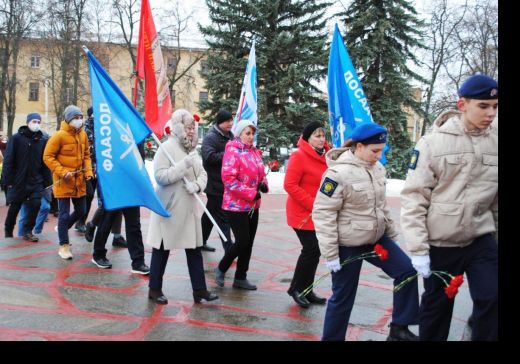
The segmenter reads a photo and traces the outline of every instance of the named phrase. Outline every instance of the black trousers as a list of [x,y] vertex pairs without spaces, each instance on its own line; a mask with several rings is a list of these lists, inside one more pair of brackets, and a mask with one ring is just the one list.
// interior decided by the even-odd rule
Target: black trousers
[[301,252],[296,265],[294,275],[290,285],[289,292],[296,290],[301,292],[313,283],[316,271],[319,263],[320,253],[318,241],[315,230],[302,230],[294,228],[302,246]]
[[[112,211],[114,215],[113,218],[113,223],[111,228],[111,232],[114,234],[120,234],[121,232],[122,220],[122,215],[123,215],[121,210],[115,210],[117,211]],[[105,211],[103,207],[104,206],[99,206],[95,212],[91,221],[91,225],[92,224],[97,227],[101,225],[105,216]]]
[[[160,249],[153,248],[150,266],[149,288],[155,290],[162,290],[164,274],[170,253],[170,250],[165,250],[162,241]],[[199,290],[207,290],[201,250],[200,247],[193,249],[184,249],[186,254],[187,262],[192,288],[194,291]]]
[[251,217],[249,212],[234,212],[228,211],[230,226],[235,237],[235,242],[226,252],[219,264],[218,267],[220,271],[225,272],[229,269],[234,259],[238,257],[237,264],[237,268],[235,274],[235,279],[242,280],[246,278],[252,251],[252,248],[258,225],[259,213],[258,209],[255,209]]
[[144,262],[144,248],[141,229],[140,218],[140,206],[135,206],[113,211],[105,211],[103,220],[101,224],[98,228],[94,240],[94,246],[93,257],[96,258],[106,257],[107,250],[105,247],[114,220],[119,212],[123,213],[125,220],[126,234],[126,238],[128,246],[128,250],[132,261],[132,268],[136,268]]
[[[463,248],[449,247],[442,248],[430,246],[431,270],[444,271],[452,275],[466,274],[470,293],[473,303],[473,315],[474,323],[472,329],[472,341],[493,341],[498,340],[498,250],[496,241],[490,233],[477,238],[469,245]],[[420,340],[439,341],[446,341],[449,333],[455,298],[449,299],[443,290],[445,286],[442,280],[433,275],[424,280],[424,292],[421,298],[419,332]]]
[[[229,219],[226,211],[222,209],[222,205],[223,195],[207,195],[207,202],[206,207],[211,214],[222,231],[226,237],[228,241],[226,242],[221,238],[222,245],[225,252],[233,243],[231,239]],[[213,225],[205,212],[201,219],[202,230],[203,238],[203,242],[205,246],[213,228]]]
[[17,217],[23,203],[28,202],[26,219],[24,220],[23,233],[31,233],[35,225],[37,216],[40,206],[42,194],[41,192],[34,192],[28,194],[26,199],[17,201],[10,201],[9,207],[6,218],[4,227],[6,235],[10,235],[13,236],[14,227],[16,223]]

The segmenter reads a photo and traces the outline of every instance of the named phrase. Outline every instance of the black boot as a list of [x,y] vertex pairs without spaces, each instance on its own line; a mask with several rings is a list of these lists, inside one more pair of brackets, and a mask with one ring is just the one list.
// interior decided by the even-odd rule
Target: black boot
[[94,225],[90,222],[88,222],[85,227],[85,238],[88,242],[92,242],[94,238],[94,234],[95,232],[96,226]]
[[418,341],[419,339],[420,338],[409,330],[407,325],[397,325],[392,323],[388,326],[390,326],[390,331],[388,336],[386,340],[389,341]]
[[216,250],[215,248],[210,246],[206,244],[203,244],[201,248],[201,250],[211,252],[215,252]]
[[300,295],[301,293],[297,290],[290,290],[286,292],[294,299],[294,300],[299,306],[303,308],[307,308],[310,306],[310,302],[308,301],[307,297],[301,297]]
[[305,298],[311,303],[317,304],[321,305],[326,304],[327,300],[326,298],[318,296],[312,291],[308,294],[307,294]]
[[194,291],[193,292],[193,298],[195,303],[200,303],[202,299],[203,299],[209,302],[215,300],[219,298],[218,295],[215,294],[206,290],[196,290]]
[[253,284],[252,284],[246,279],[240,280],[235,278],[233,284],[233,288],[243,289],[248,290],[256,290],[257,288],[257,286]]
[[23,235],[23,239],[30,242],[38,242],[39,239],[30,232]]
[[155,303],[160,304],[166,304],[168,303],[168,299],[166,298],[162,292],[162,290],[154,290],[150,288],[149,291],[149,295],[148,293],[149,298],[153,300]]

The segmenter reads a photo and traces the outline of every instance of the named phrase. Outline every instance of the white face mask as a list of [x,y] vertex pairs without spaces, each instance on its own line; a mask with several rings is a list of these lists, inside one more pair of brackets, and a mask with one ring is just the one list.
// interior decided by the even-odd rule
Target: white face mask
[[36,132],[40,130],[40,125],[39,123],[31,122],[28,124],[28,128],[33,132]]
[[83,119],[73,119],[70,123],[70,125],[76,129],[80,129],[82,127],[83,123]]

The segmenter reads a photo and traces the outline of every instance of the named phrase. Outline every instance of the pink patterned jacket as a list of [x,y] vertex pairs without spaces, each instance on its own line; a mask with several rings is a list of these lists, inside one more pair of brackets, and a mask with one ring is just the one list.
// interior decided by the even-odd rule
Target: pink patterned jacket
[[267,186],[267,179],[261,155],[261,151],[255,147],[246,145],[237,138],[227,142],[225,149],[222,166],[221,175],[224,186],[224,191],[222,207],[223,210],[238,212],[248,212],[253,208],[258,209],[261,204],[261,199],[254,200],[258,189],[258,185],[262,182]]

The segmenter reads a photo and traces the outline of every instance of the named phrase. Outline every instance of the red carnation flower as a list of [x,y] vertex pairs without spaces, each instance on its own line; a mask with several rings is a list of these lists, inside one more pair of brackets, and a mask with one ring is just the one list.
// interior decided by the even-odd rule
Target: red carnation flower
[[152,144],[151,142],[147,142],[146,144],[149,149],[151,149],[153,145]]
[[171,132],[171,130],[169,126],[166,126],[165,129],[165,133],[169,135]]
[[457,275],[453,277],[450,282],[450,285],[457,287],[460,287],[464,281],[463,276],[464,275]]
[[383,246],[379,244],[375,244],[374,249],[375,252],[379,257],[381,261],[384,261],[388,259],[388,254],[389,256],[388,250],[386,250]]
[[197,114],[193,114],[193,117],[196,122],[199,122],[200,120],[200,116]]
[[453,299],[458,292],[458,286],[456,286],[451,284],[444,288],[445,292],[448,297],[448,298]]

